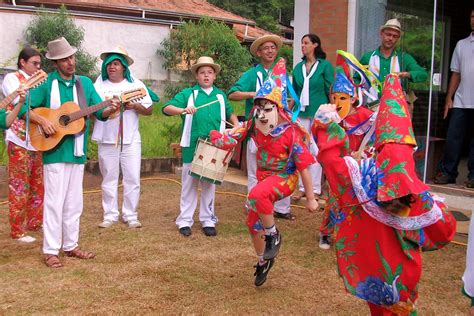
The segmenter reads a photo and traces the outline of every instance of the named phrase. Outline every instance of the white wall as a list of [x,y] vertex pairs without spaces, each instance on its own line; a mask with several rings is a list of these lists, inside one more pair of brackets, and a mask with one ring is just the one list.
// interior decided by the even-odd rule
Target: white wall
[[294,15],[294,33],[293,56],[293,68],[299,61],[300,63],[302,55],[301,50],[301,44],[300,46],[301,39],[305,34],[309,33],[309,20],[310,0],[295,0]]
[[[140,79],[167,80],[167,73],[162,67],[162,62],[156,52],[159,47],[161,42],[169,33],[169,26],[165,25],[147,24],[125,23],[109,21],[101,21],[93,19],[84,19],[79,17],[75,19],[76,24],[83,27],[85,32],[83,47],[88,53],[98,56],[104,51],[112,48],[118,45],[122,45],[136,62],[131,66],[132,73]],[[10,12],[0,12],[0,29],[1,39],[0,60],[0,67],[14,69],[16,68],[16,60],[24,37],[23,33],[32,17],[30,14],[21,14]]]

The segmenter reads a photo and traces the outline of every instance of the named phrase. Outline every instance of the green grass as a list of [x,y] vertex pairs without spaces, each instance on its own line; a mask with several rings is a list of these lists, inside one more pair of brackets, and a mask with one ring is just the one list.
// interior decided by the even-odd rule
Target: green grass
[[[139,125],[142,143],[142,157],[153,157],[172,156],[172,151],[169,144],[179,142],[181,131],[181,119],[177,116],[170,117],[162,114],[161,109],[164,103],[160,102],[154,104],[153,114],[150,116],[141,116]],[[97,160],[97,144],[89,139],[87,157],[91,160]],[[0,145],[0,165],[6,165],[8,160],[6,149],[5,142],[1,140]],[[235,112],[238,115],[244,115],[244,102],[231,102]],[[1,139],[4,140],[4,135]]]

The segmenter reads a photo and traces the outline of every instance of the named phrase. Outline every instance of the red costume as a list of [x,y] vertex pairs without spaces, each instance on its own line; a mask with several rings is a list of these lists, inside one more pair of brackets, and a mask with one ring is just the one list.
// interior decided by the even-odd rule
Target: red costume
[[[316,122],[313,126],[313,131],[320,149],[318,159],[322,164],[332,192],[340,208],[336,219],[335,242],[338,270],[348,292],[367,301],[373,314],[407,314],[414,311],[418,285],[421,273],[421,250],[433,250],[441,248],[452,240],[456,230],[456,222],[440,198],[430,193],[427,186],[418,179],[414,170],[413,149],[416,145],[406,104],[398,77],[390,75],[386,80],[375,130],[376,138],[375,147],[377,151],[374,158],[356,160],[349,156],[348,138],[345,132],[338,124],[325,119],[324,108],[316,116]],[[407,196],[411,198],[409,205],[383,204],[383,202],[397,203]]]

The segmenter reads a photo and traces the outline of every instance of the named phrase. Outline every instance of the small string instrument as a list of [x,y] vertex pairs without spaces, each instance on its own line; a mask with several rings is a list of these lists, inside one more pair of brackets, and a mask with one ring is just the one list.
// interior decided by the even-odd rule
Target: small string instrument
[[[42,70],[39,70],[36,72],[21,86],[25,91],[34,88],[42,83],[46,80],[48,76],[47,73]],[[0,101],[0,109],[4,109],[9,104],[19,95],[18,90],[16,90],[10,94]]]

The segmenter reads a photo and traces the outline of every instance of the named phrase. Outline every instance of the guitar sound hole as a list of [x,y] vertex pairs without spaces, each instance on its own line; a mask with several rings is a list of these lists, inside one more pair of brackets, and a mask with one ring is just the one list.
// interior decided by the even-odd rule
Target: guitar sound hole
[[59,121],[60,125],[64,126],[68,125],[70,121],[70,117],[66,115],[62,115],[59,119]]

